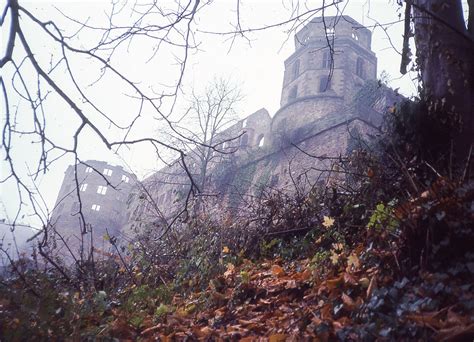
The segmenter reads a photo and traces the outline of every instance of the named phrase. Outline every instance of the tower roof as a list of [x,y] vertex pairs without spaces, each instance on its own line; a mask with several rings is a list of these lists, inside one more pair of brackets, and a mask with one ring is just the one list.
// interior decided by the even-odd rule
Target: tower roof
[[295,49],[297,50],[310,44],[313,45],[317,45],[322,44],[327,45],[328,39],[331,40],[334,36],[335,44],[338,39],[346,38],[350,38],[358,42],[363,48],[370,50],[371,48],[371,32],[365,27],[349,16],[346,15],[342,16],[335,16],[315,17],[295,35]]

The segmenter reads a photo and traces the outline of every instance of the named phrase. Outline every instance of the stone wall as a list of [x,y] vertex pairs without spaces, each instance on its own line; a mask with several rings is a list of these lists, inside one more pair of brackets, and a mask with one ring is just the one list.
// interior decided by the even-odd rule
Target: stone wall
[[[371,49],[371,32],[348,16],[337,17],[315,18],[295,35],[295,52],[286,60],[281,99],[281,107],[271,119],[266,109],[261,109],[221,133],[223,138],[240,137],[219,146],[219,152],[206,175],[206,190],[204,195],[211,195],[217,205],[238,213],[238,208],[245,204],[245,197],[259,195],[260,190],[271,188],[295,192],[296,188],[307,189],[317,183],[324,184],[335,177],[331,170],[334,159],[349,152],[356,146],[357,138],[376,133],[388,108],[401,99],[396,97],[394,92],[375,81],[377,59]],[[172,166],[164,168],[144,182],[144,188],[138,189],[131,203],[129,227],[152,228],[159,227],[183,207],[186,196],[191,188],[190,181],[183,169],[183,161],[176,161]],[[199,177],[199,169],[194,162],[189,164],[191,175]],[[327,87],[322,87],[323,83],[331,74],[331,79]],[[156,204],[146,204],[144,198],[149,198]],[[186,157],[193,161],[193,151]]]

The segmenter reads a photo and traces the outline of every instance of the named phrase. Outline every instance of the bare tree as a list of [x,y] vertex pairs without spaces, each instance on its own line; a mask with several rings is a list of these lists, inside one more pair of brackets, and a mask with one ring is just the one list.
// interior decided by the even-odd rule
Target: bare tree
[[[167,150],[177,153],[192,184],[191,192],[197,189],[185,159],[185,151],[152,134],[143,137],[138,128],[140,123],[150,117],[163,122],[174,135],[193,144],[197,142],[179,130],[170,119],[183,83],[188,62],[192,51],[197,51],[196,34],[232,36],[232,42],[240,36],[248,39],[247,35],[264,29],[290,25],[289,35],[313,15],[321,12],[321,5],[310,8],[291,7],[288,19],[252,28],[244,28],[241,19],[240,1],[236,2],[237,8],[233,30],[217,32],[199,30],[196,18],[212,2],[195,0],[168,2],[163,4],[152,1],[129,3],[125,1],[113,1],[109,10],[98,20],[91,18],[79,20],[59,10],[56,17],[43,19],[40,13],[36,13],[18,0],[7,0],[0,10],[0,24],[6,28],[5,48],[0,57],[0,86],[4,115],[2,131],[2,156],[8,166],[0,183],[13,182],[17,188],[19,205],[13,221],[17,220],[26,211],[35,216],[46,228],[49,211],[43,200],[38,194],[35,183],[40,175],[51,169],[62,156],[71,156],[75,164],[82,164],[81,147],[85,140],[94,139],[114,153],[125,147],[147,143],[153,145],[159,159]],[[174,76],[167,80],[159,80],[152,86],[142,82],[126,72],[123,67],[125,58],[132,52],[136,40],[148,47],[148,55],[139,57],[134,63],[148,62],[166,55],[174,59]],[[132,107],[118,117],[97,94],[97,90],[108,86],[108,97],[118,99],[128,99]],[[49,127],[59,119],[71,122],[72,131],[66,143],[56,138]],[[27,138],[33,142],[26,171],[22,159],[13,152],[15,145]],[[85,232],[85,221],[82,213],[82,204],[79,200],[78,214],[81,220],[81,230]],[[93,78],[85,78],[81,63],[94,72]],[[76,178],[76,192],[80,199],[79,182]],[[59,107],[62,116],[54,116]],[[329,7],[335,4],[331,2],[322,6]]]
[[237,121],[236,107],[242,98],[240,90],[228,80],[222,79],[216,79],[201,93],[193,91],[189,100],[190,104],[186,111],[184,116],[183,125],[176,126],[176,129],[181,132],[187,139],[179,139],[178,144],[184,149],[189,151],[188,156],[192,161],[193,170],[197,171],[195,178],[200,191],[204,194],[206,187],[206,180],[209,172],[216,162],[221,162],[224,155],[231,154],[237,150],[234,142],[238,139],[240,132],[234,132],[224,131]]
[[[237,0],[233,30],[213,32],[198,30],[196,16],[212,2],[196,0],[168,2],[163,6],[155,1],[129,4],[125,1],[114,1],[105,19],[99,22],[75,19],[63,13],[60,18],[73,28],[69,32],[54,18],[43,19],[17,0],[6,0],[5,6],[0,9],[0,25],[7,28],[5,46],[0,57],[0,91],[3,116],[2,139],[2,157],[6,161],[7,171],[0,183],[14,181],[20,202],[14,221],[27,209],[39,218],[44,227],[48,227],[49,212],[38,193],[35,182],[40,175],[50,169],[58,159],[66,155],[72,156],[76,165],[82,163],[80,145],[92,136],[111,151],[118,151],[121,147],[147,143],[153,145],[160,159],[164,151],[173,151],[178,154],[186,174],[191,180],[190,193],[205,184],[207,168],[213,157],[213,151],[219,151],[219,141],[210,140],[210,136],[189,134],[170,119],[182,85],[191,51],[197,50],[196,33],[221,35],[233,41],[239,37],[248,38],[254,32],[289,25],[288,36],[302,26],[315,14],[324,14],[323,9],[338,5],[339,1],[324,1],[312,7],[303,6],[297,2],[292,4],[288,19],[272,23],[265,23],[257,27],[246,27],[241,17],[241,2]],[[420,15],[415,15],[415,35],[417,39],[421,75],[432,105],[440,104],[447,108],[446,122],[459,122],[462,129],[457,128],[458,146],[467,147],[472,145],[472,100],[472,74],[472,14],[469,19],[469,31],[460,22],[460,0],[453,1],[454,6],[447,6],[440,0],[406,1],[407,7],[411,4]],[[150,47],[144,63],[167,53],[175,58],[176,76],[159,89],[143,84],[122,70],[124,52],[133,51],[133,45],[138,39]],[[164,122],[171,132],[192,148],[186,150],[169,143],[161,137],[139,135],[134,129],[146,117],[152,117]],[[114,96],[128,99],[135,106],[119,119],[94,93],[106,82],[113,84]],[[52,114],[55,101],[61,104],[62,116],[72,123],[73,131],[67,143],[58,142],[48,127],[55,118]],[[34,143],[32,162],[25,169],[13,146],[26,138]],[[195,180],[188,166],[186,155],[189,150],[201,152],[201,164],[200,179]],[[97,71],[94,80],[84,78],[77,64],[78,59]],[[29,34],[33,29],[47,44],[41,47]],[[85,233],[86,223],[82,214],[82,205],[79,200],[80,230]],[[75,191],[80,199],[79,181],[76,177]],[[467,85],[468,94],[463,97],[463,85]],[[436,77],[438,70],[443,70],[443,77]],[[409,24],[405,38],[411,35]],[[438,46],[448,47],[439,53]],[[210,128],[215,127],[210,120]]]

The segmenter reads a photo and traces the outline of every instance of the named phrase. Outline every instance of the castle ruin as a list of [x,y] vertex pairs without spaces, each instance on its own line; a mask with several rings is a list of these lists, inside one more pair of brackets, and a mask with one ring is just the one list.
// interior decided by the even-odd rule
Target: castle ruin
[[[371,32],[348,16],[338,16],[313,19],[294,36],[295,51],[286,61],[281,97],[281,108],[272,116],[263,108],[241,120],[219,134],[222,142],[217,149],[228,153],[217,154],[203,182],[220,204],[230,210],[238,210],[244,196],[257,196],[262,189],[273,188],[290,191],[294,190],[296,183],[303,188],[325,183],[324,170],[330,170],[333,159],[352,151],[361,137],[377,133],[387,108],[399,100],[394,92],[376,81],[377,59],[371,48]],[[88,213],[88,221],[97,213],[105,222],[94,221],[95,227],[113,227],[131,235],[146,228],[153,229],[162,226],[167,219],[182,208],[192,185],[189,176],[199,177],[200,171],[195,152],[191,150],[186,157],[184,165],[182,160],[178,160],[144,180],[133,189],[126,187],[123,194],[130,192],[127,208],[127,221],[123,216],[125,203],[124,198],[101,204],[106,211]],[[77,224],[77,217],[71,216],[76,210],[72,207],[74,200],[68,201],[67,224]],[[95,202],[88,199],[84,207],[90,212]],[[67,193],[64,183],[59,197]],[[57,209],[54,216],[64,211]],[[113,226],[108,220],[116,220]],[[94,183],[94,187],[101,185]]]

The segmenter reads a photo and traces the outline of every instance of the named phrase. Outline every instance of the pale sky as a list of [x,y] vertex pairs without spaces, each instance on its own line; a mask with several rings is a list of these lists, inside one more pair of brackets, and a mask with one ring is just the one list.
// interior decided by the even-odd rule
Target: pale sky
[[[243,118],[265,106],[272,116],[278,109],[283,78],[283,62],[294,50],[293,33],[287,33],[291,26],[286,26],[250,33],[247,38],[237,38],[231,46],[231,37],[202,33],[204,31],[226,32],[232,30],[231,23],[235,22],[235,0],[219,0],[204,9],[198,16],[194,27],[198,30],[195,37],[200,49],[190,55],[184,80],[183,93],[189,93],[190,89],[202,89],[215,77],[226,77],[239,85],[245,97],[237,110]],[[399,73],[400,55],[392,48],[391,43],[400,51],[402,39],[402,23],[388,26],[387,32],[375,27],[375,18],[379,24],[398,22],[401,11],[394,0],[350,0],[339,3],[339,9],[373,30],[372,49],[378,57],[378,76],[383,70],[390,75],[389,85],[410,97],[416,89],[409,73],[402,78]],[[149,45],[139,39],[120,51],[115,65],[136,82],[147,88],[159,89],[176,78],[176,65],[172,58],[172,52],[163,48],[164,53],[147,62],[153,51]],[[115,164],[123,164],[141,178],[161,167],[149,146],[121,149],[118,156],[107,150],[89,130],[80,137],[80,157],[84,160],[92,159],[105,160]],[[68,15],[81,21],[89,20],[90,25],[104,20],[103,12],[109,6],[107,1],[19,1],[42,20],[53,19],[67,32],[73,32],[77,27],[60,16],[55,6]],[[89,94],[116,120],[121,122],[137,111],[137,102],[125,96],[117,81],[106,77],[98,83],[88,88]],[[290,0],[242,0],[240,9],[243,28],[269,25],[289,18]],[[65,104],[51,96],[45,106],[48,132],[58,143],[71,145],[71,136],[79,121]],[[65,169],[72,161],[72,157],[64,157],[55,163],[48,173],[37,178],[37,184],[47,206],[51,209],[56,199]],[[38,29],[27,25],[24,29],[28,39],[38,55],[38,59],[46,63],[53,60],[59,53]],[[19,167],[25,172],[27,163],[33,168],[38,159],[38,146],[26,135],[15,141],[14,153]],[[0,218],[12,219],[17,207],[16,189],[13,183],[0,185]],[[77,59],[72,56],[71,63],[78,74],[78,79],[85,84],[93,83],[99,69],[86,59]],[[156,120],[145,112],[131,135],[136,136],[157,136]],[[118,137],[117,132],[108,129],[108,125],[95,115],[98,125],[110,136]],[[323,1],[300,1],[300,10],[304,12],[304,5],[314,7]],[[16,97],[9,100],[26,112],[26,104]],[[38,225],[37,221],[27,215],[19,220],[27,224]],[[178,97],[178,110],[184,106],[183,97]],[[82,35],[82,39],[98,39],[93,35]],[[326,15],[335,15],[336,9],[326,10]],[[8,169],[3,163],[0,169],[3,175]],[[65,76],[55,74],[59,83]],[[69,84],[64,84],[65,91],[73,88]],[[5,70],[5,75],[11,75],[11,70]],[[2,39],[5,40],[6,33],[2,31]],[[78,47],[85,41],[77,41]],[[19,114],[19,121],[25,119]],[[1,151],[2,159],[5,151]],[[31,124],[25,122],[25,127]]]

